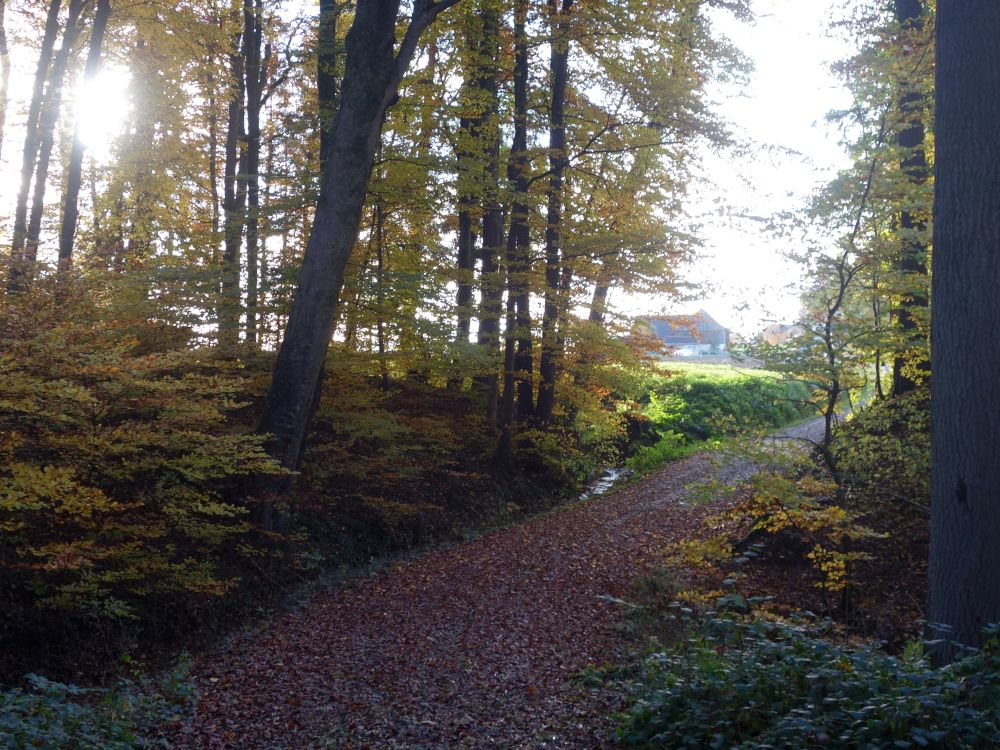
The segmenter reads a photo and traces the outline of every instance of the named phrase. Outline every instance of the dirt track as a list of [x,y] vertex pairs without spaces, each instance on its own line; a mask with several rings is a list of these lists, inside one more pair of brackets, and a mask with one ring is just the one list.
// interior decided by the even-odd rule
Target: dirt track
[[[609,662],[623,645],[615,630],[622,613],[601,597],[626,595],[631,580],[656,567],[666,546],[693,534],[712,507],[685,504],[686,485],[713,475],[731,481],[751,474],[752,464],[734,459],[720,468],[702,454],[673,463],[631,486],[443,551],[437,551],[320,594],[304,606],[236,636],[226,648],[202,657],[194,668],[202,699],[193,723],[174,736],[175,748],[273,750],[280,748],[560,748],[579,750],[612,746],[606,713],[614,708],[608,696],[580,689],[569,678],[587,665]],[[813,437],[821,426],[814,421],[788,430],[789,437]]]

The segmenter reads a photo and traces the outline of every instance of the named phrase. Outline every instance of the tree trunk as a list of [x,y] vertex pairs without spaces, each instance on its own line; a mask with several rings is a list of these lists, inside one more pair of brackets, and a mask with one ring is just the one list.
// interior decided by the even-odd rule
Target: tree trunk
[[607,300],[610,290],[610,285],[608,280],[604,278],[598,278],[589,308],[589,313],[588,320],[593,323],[599,324],[603,324],[606,318],[607,304]]
[[[67,173],[62,219],[60,230],[58,259],[60,272],[66,272],[71,265],[74,247],[74,242],[79,213],[78,203],[82,180],[83,159],[86,147],[80,133],[80,120],[78,116],[74,131],[74,138]],[[84,77],[84,82],[92,82],[98,75],[104,35],[110,11],[110,0],[98,0],[94,17]]]
[[375,239],[376,261],[376,269],[377,347],[381,389],[387,392],[390,382],[386,358],[387,352],[385,310],[385,287],[384,282],[385,260],[385,213],[381,196],[376,199],[375,211],[376,215]]
[[552,82],[549,122],[549,167],[550,171],[547,200],[547,215],[545,257],[546,290],[542,326],[542,337],[539,367],[539,388],[535,414],[542,422],[552,422],[555,399],[555,387],[561,348],[557,339],[561,304],[560,298],[561,262],[561,229],[563,202],[563,180],[565,165],[565,101],[568,82],[568,65],[570,46],[568,35],[568,17],[574,0],[562,0],[561,8],[555,0],[549,0],[549,12],[552,17],[553,35],[551,42],[550,70]]
[[932,396],[932,522],[929,579],[929,629],[934,637],[947,639],[934,652],[941,663],[951,660],[957,652],[948,640],[974,646],[983,642],[982,627],[1000,621],[1000,463],[996,458],[999,439],[1000,391],[997,387],[997,365],[1000,346],[1000,186],[1000,161],[992,157],[1000,151],[1000,48],[1000,5],[992,0],[944,0],[938,4],[937,35],[934,235],[933,239]]
[[221,273],[221,293],[218,312],[218,348],[227,355],[233,355],[239,340],[240,296],[240,261],[245,212],[247,158],[245,122],[245,78],[244,65],[248,41],[239,33],[234,33],[229,57],[231,81],[225,150],[223,212],[224,218],[224,245]]
[[8,99],[10,68],[10,61],[5,21],[6,0],[0,0],[0,156],[2,156],[2,149],[4,137]]
[[277,359],[259,430],[270,435],[269,450],[286,467],[295,468],[299,465],[314,407],[314,397],[330,339],[345,267],[356,239],[368,182],[386,111],[395,99],[402,78],[412,58],[420,35],[439,13],[459,0],[417,0],[398,53],[393,54],[399,0],[359,0],[346,43],[345,72],[331,139],[329,167],[325,173],[289,319]]
[[534,415],[534,398],[532,377],[533,367],[529,274],[530,270],[529,185],[529,163],[527,151],[527,128],[528,50],[526,30],[528,0],[517,0],[515,5],[514,38],[515,59],[514,70],[514,132],[508,165],[508,178],[513,184],[513,196],[507,245],[509,258],[508,279],[508,293],[514,304],[514,325],[507,328],[506,335],[517,339],[510,371],[513,384],[517,391],[516,407],[504,408],[503,423],[507,425],[516,420]]
[[456,241],[457,250],[456,339],[457,343],[468,343],[471,328],[474,255],[473,211],[477,208],[482,188],[479,170],[481,163],[477,142],[482,118],[481,114],[482,104],[479,89],[480,78],[479,69],[480,20],[477,7],[465,10],[464,35],[461,54],[464,79],[459,93],[459,106],[462,113],[456,135],[457,189],[457,213],[458,225]]
[[320,0],[319,24],[317,50],[317,88],[320,128],[320,173],[324,173],[329,160],[337,95],[336,84],[337,60],[337,41],[336,37],[340,8],[336,0]]
[[39,126],[40,139],[38,157],[35,170],[31,212],[26,231],[23,257],[27,268],[33,266],[37,259],[37,253],[40,237],[49,168],[56,132],[56,125],[59,117],[63,82],[79,30],[80,15],[84,5],[83,0],[71,0],[61,46],[54,60]]
[[[922,291],[927,282],[927,249],[918,236],[927,230],[924,218],[905,208],[899,216],[899,226],[904,239],[896,265],[905,287],[896,311],[897,320],[903,351],[894,358],[892,391],[897,397],[916,389],[917,381],[909,371],[911,366],[923,370],[927,369],[929,362],[911,362],[914,351],[921,351],[927,344],[919,330],[918,321],[928,306],[927,294]],[[902,152],[901,170],[910,184],[917,188],[927,182],[928,172],[924,143],[926,130],[919,114],[926,99],[918,81],[903,79],[898,82],[900,93],[899,109],[905,124],[898,136],[898,144]],[[896,17],[904,34],[922,29],[924,22],[921,0],[895,0]],[[907,55],[922,54],[921,50],[903,52]]]
[[261,144],[260,117],[263,103],[262,94],[262,0],[244,0],[244,32],[247,122],[246,171],[247,211],[246,217],[247,275],[246,306],[246,342],[252,346],[257,345],[257,317],[259,252],[258,231],[260,203],[259,196],[259,171]]
[[19,189],[14,215],[10,266],[8,280],[8,291],[18,291],[23,289],[25,276],[29,271],[24,260],[24,249],[27,230],[28,200],[40,142],[39,122],[44,100],[45,85],[52,59],[55,42],[59,29],[59,12],[62,0],[52,0],[49,7],[33,84],[32,95],[25,127],[25,135]]
[[487,425],[492,430],[496,428],[498,419],[499,373],[501,366],[499,344],[500,319],[502,310],[503,282],[500,265],[503,240],[504,217],[500,202],[499,169],[501,135],[498,120],[498,82],[500,59],[499,41],[500,17],[499,9],[493,0],[485,0],[481,8],[483,39],[480,52],[481,74],[479,87],[487,104],[483,115],[484,169],[481,268],[481,292],[477,344],[487,352],[488,360],[494,363],[490,372],[480,380],[487,400]]

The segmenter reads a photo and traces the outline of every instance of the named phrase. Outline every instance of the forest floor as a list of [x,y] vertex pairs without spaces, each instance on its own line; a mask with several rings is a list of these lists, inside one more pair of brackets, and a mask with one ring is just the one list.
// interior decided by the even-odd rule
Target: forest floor
[[[201,696],[192,721],[171,729],[171,742],[176,748],[263,750],[311,748],[407,748],[605,748],[613,746],[608,716],[618,708],[614,694],[581,687],[572,677],[587,666],[607,664],[625,656],[630,645],[618,634],[622,610],[606,597],[628,597],[633,580],[662,566],[667,545],[704,534],[703,521],[729,499],[723,496],[706,505],[686,502],[689,484],[712,477],[734,483],[755,470],[748,461],[733,459],[719,466],[708,455],[699,454],[677,461],[619,490],[542,515],[515,526],[388,567],[371,577],[354,579],[320,593],[304,605],[238,633],[221,646],[196,658],[192,674]],[[814,435],[822,426],[814,421],[790,429],[794,436]]]

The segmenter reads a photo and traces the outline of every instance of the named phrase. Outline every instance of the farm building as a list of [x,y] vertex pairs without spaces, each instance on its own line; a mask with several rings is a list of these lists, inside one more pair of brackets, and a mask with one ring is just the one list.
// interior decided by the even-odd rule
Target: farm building
[[727,351],[730,341],[730,331],[717,322],[703,309],[692,315],[676,315],[644,318],[640,321],[648,326],[666,345],[674,348],[673,356],[690,357],[722,354]]

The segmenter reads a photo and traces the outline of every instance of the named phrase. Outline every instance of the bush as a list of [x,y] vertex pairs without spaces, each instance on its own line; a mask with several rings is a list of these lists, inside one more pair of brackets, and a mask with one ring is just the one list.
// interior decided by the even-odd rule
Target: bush
[[669,430],[664,433],[656,444],[639,448],[625,463],[629,468],[640,473],[646,473],[655,469],[666,462],[675,460],[691,453],[692,447],[680,433]]
[[745,750],[817,748],[869,749],[934,747],[942,749],[983,750],[1000,746],[1000,654],[995,638],[981,651],[971,652],[947,668],[934,670],[914,647],[900,658],[887,655],[874,646],[849,647],[821,637],[821,627],[757,620],[715,618],[707,618],[696,634],[672,650],[647,657],[638,678],[628,684],[634,706],[623,718],[618,737],[633,746],[669,749],[740,748]]
[[737,372],[731,368],[716,366],[686,366],[678,370],[653,376],[645,382],[641,417],[646,420],[657,440],[653,445],[639,447],[628,462],[629,466],[639,471],[650,471],[662,463],[688,454],[704,441],[735,436],[750,431],[778,427],[803,418],[816,415],[815,407],[809,402],[808,388],[802,384],[784,380],[766,371]]
[[30,316],[23,309],[34,299],[6,298],[0,304],[0,616],[0,638],[12,631],[37,628],[30,616],[44,610],[52,616],[109,620],[135,618],[170,603],[209,600],[228,591],[237,578],[234,570],[223,563],[238,558],[249,537],[248,508],[232,499],[242,482],[252,475],[280,472],[262,448],[262,439],[237,425],[236,413],[252,394],[239,363],[215,359],[202,349],[155,351],[153,333],[164,327],[151,320],[104,321],[84,303],[65,310],[40,297]]
[[41,750],[128,750],[161,746],[159,742],[143,736],[152,733],[158,725],[175,718],[193,698],[193,690],[182,668],[155,686],[122,680],[114,689],[86,689],[73,685],[54,682],[37,675],[28,675],[29,691],[17,688],[0,693],[0,748],[37,748]]

